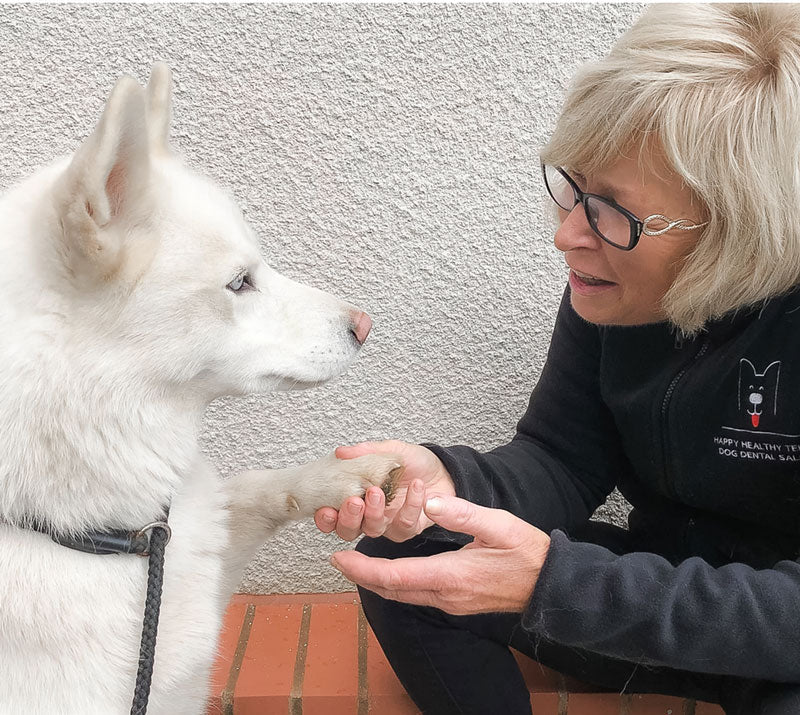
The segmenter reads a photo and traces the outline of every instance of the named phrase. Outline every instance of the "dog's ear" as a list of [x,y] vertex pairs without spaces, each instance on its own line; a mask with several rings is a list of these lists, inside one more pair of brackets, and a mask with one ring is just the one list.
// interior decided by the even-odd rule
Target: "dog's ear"
[[146,99],[144,89],[135,79],[124,75],[115,85],[96,128],[77,150],[59,183],[56,195],[57,207],[62,228],[66,263],[74,271],[89,268],[92,273],[106,277],[116,271],[122,259],[122,250],[127,230],[132,224],[146,216],[150,168],[146,114]]
[[151,151],[155,153],[165,153],[169,152],[168,139],[171,116],[172,73],[166,64],[157,61],[152,67],[147,87],[147,119],[149,140]]
[[777,379],[779,375],[780,369],[780,361],[774,361],[768,365],[768,366],[764,371],[763,375],[766,376],[772,370],[775,374],[775,379]]

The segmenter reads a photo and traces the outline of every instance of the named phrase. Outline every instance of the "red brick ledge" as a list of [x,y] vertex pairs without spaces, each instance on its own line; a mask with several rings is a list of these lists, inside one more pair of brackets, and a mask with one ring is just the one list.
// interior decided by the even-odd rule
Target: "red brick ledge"
[[[262,596],[241,594],[234,596],[226,613],[217,662],[214,669],[208,715],[268,715],[279,713],[293,715],[418,715],[418,711],[391,669],[363,614],[356,592],[340,594],[302,594]],[[592,692],[591,687],[543,667],[519,653],[515,654],[530,691],[534,715],[722,715],[722,709],[715,705],[660,695],[624,695]]]

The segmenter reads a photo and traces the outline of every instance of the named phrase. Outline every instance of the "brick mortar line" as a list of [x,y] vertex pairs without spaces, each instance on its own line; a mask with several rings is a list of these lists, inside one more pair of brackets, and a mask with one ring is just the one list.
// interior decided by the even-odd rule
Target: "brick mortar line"
[[256,609],[255,605],[251,604],[247,607],[238,640],[225,688],[221,696],[222,711],[223,715],[234,715],[234,693],[246,649],[248,643]]
[[297,653],[294,670],[292,687],[289,696],[289,715],[302,715],[302,694],[304,682],[305,666],[307,654],[310,627],[311,613],[312,608],[311,604],[304,604],[298,640]]
[[557,679],[558,702],[557,711],[557,715],[567,715],[568,711],[568,694],[566,685],[566,681],[563,674],[558,674]]
[[367,665],[368,649],[368,638],[366,617],[361,606],[359,604],[357,621],[358,629],[358,702],[357,715],[368,715],[369,707],[369,698]]

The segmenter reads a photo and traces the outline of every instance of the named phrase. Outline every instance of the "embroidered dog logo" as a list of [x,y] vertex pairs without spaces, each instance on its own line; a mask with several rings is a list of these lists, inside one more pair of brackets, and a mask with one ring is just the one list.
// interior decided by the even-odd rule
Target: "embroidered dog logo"
[[762,372],[758,372],[752,362],[742,357],[740,361],[738,400],[740,414],[744,413],[748,416],[750,425],[758,429],[762,415],[768,414],[775,415],[777,411],[777,396],[781,361],[775,361],[768,365]]

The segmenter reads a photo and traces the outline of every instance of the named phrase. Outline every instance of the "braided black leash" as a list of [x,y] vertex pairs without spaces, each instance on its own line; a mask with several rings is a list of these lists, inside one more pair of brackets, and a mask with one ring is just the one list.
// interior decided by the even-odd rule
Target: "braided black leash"
[[163,572],[165,548],[169,538],[169,528],[164,522],[150,525],[151,531],[149,546],[148,575],[142,637],[139,658],[139,663],[131,711],[131,715],[142,715],[146,713],[149,698],[154,662],[156,640],[160,610],[163,581]]

